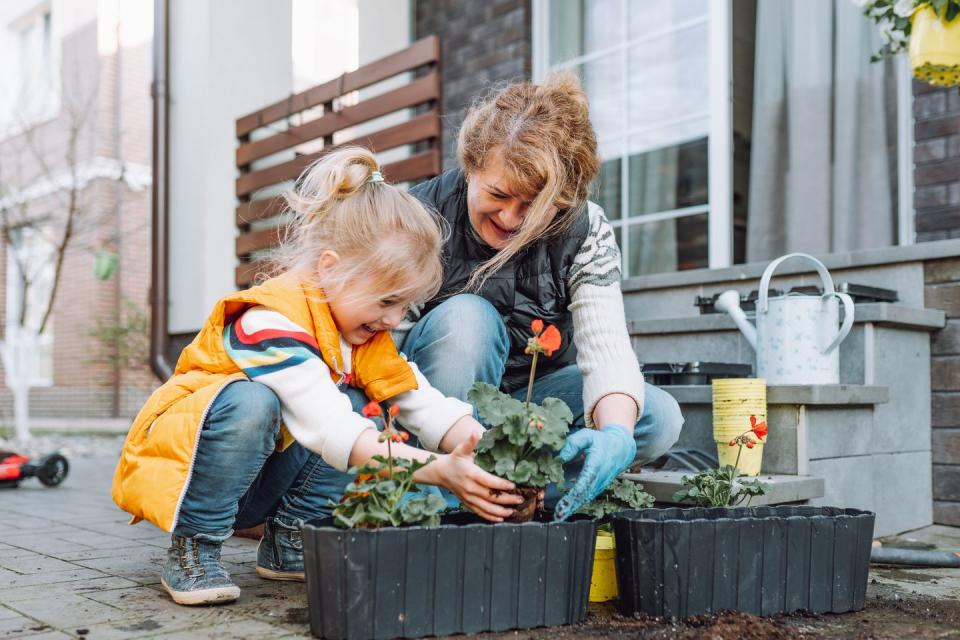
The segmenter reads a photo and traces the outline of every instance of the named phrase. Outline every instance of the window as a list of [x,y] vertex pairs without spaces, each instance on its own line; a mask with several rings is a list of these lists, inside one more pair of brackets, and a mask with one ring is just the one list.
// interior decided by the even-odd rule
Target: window
[[[634,0],[534,0],[534,77],[540,80],[553,70],[568,69],[578,74],[591,103],[591,113],[603,162],[594,198],[606,210],[623,253],[623,277],[705,267],[722,267],[751,259],[747,247],[773,234],[768,227],[748,226],[752,148],[781,144],[773,135],[763,135],[762,145],[753,144],[755,87],[766,88],[781,80],[773,70],[757,85],[753,68],[764,71],[777,64],[758,65],[758,4],[749,0],[672,0],[668,2],[642,2]],[[791,11],[804,12],[803,2],[767,3],[762,19],[784,25],[803,17],[823,41],[816,44],[818,51],[828,51],[823,75],[828,89],[835,80],[830,73],[868,73],[841,59],[847,49],[831,50],[831,39],[839,28],[855,27],[865,32],[844,47],[863,47],[865,66],[871,49],[869,26],[848,0],[823,5],[814,22]],[[911,187],[897,177],[909,179],[910,140],[897,135],[913,126],[894,93],[879,96],[894,116],[882,156],[889,155],[892,179],[886,204],[892,212],[887,236],[877,235],[876,243],[912,242],[909,226],[897,225],[898,195]],[[850,200],[867,212],[877,210],[841,193],[824,199],[844,216]],[[842,246],[845,230],[835,231],[825,248],[810,246],[806,250],[819,252],[858,248]],[[799,37],[792,50],[778,49],[789,65],[805,45]],[[828,111],[826,125],[816,122],[818,132],[829,139],[832,125]],[[878,97],[858,95],[842,105],[832,104],[835,110],[845,109],[852,103]],[[909,198],[898,198],[903,217],[911,215]],[[848,170],[866,154],[860,147],[848,161]],[[870,72],[892,74],[893,64],[874,66]],[[768,205],[766,211],[757,210],[755,223],[773,207]],[[834,183],[848,174],[834,170]],[[824,141],[828,154],[836,140]],[[787,7],[779,14],[768,5]],[[781,185],[764,177],[773,190]],[[898,85],[909,87],[909,78],[902,78]],[[847,227],[857,225],[852,215]],[[830,210],[825,217],[842,215]]]
[[6,40],[11,43],[16,53],[16,66],[12,68],[14,79],[14,90],[8,113],[4,114],[6,120],[16,127],[26,126],[53,116],[59,107],[59,77],[56,44],[53,38],[53,23],[49,3],[42,3],[7,27],[10,37]]

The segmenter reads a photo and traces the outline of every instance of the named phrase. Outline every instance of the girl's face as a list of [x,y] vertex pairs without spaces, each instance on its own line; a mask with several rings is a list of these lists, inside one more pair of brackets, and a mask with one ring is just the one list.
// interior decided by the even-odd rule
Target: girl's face
[[[467,202],[469,217],[472,227],[484,242],[496,249],[502,249],[508,244],[521,225],[531,202],[536,194],[521,194],[512,188],[508,180],[498,153],[492,153],[488,156],[485,168],[468,176]],[[549,214],[550,219],[556,213],[557,208],[553,207]]]
[[340,333],[347,342],[355,346],[366,343],[378,332],[393,329],[401,322],[406,313],[407,303],[392,295],[377,291],[372,278],[368,278],[366,282],[355,282],[348,285],[348,290],[337,296],[329,296],[327,301],[335,323]]

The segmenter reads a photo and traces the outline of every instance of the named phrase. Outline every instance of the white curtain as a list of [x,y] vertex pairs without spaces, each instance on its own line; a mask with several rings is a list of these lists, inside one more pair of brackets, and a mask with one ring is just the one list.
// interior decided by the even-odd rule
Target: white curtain
[[889,99],[895,78],[890,63],[869,63],[870,54],[881,47],[876,29],[850,0],[759,0],[757,10],[756,57],[747,243],[747,261],[765,260],[793,251],[824,253],[891,245],[894,241],[894,207],[891,192],[896,164],[889,161],[895,138],[890,131],[896,115]]

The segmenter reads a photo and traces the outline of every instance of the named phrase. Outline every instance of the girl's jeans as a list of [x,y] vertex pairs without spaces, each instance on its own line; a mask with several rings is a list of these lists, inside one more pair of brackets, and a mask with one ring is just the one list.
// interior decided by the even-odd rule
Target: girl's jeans
[[[246,528],[263,522],[266,517],[275,516],[293,522],[329,515],[352,476],[330,467],[317,455],[295,443],[282,452],[273,452],[281,418],[278,399],[269,388],[256,382],[242,381],[230,384],[214,402],[204,424],[190,482],[175,532],[186,537],[200,532],[223,540],[236,528]],[[445,395],[465,399],[470,386],[477,380],[499,386],[508,353],[508,339],[505,325],[494,307],[480,296],[464,294],[451,297],[415,323],[402,346],[409,360],[416,362],[424,376]],[[678,439],[683,420],[678,404],[668,393],[646,383],[643,413],[634,427],[638,462],[650,462],[665,453]],[[581,376],[576,365],[570,365],[536,378],[533,388],[533,401],[539,402],[546,397],[556,397],[566,402],[575,417],[571,430],[585,428]],[[360,390],[346,389],[357,412],[368,401]],[[553,485],[547,488],[546,503],[551,508],[563,492]],[[565,466],[565,475],[572,480],[578,473],[583,460],[575,460]],[[525,399],[526,387],[513,391],[514,398]]]

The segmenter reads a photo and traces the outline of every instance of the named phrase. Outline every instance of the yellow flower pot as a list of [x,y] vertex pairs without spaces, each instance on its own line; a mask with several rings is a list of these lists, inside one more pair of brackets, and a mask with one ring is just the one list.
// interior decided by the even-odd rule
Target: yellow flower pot
[[715,379],[712,384],[713,410],[713,430],[720,466],[735,465],[743,475],[758,476],[761,469],[763,445],[767,438],[760,441],[752,448],[729,446],[729,442],[738,436],[751,429],[750,417],[754,416],[758,422],[765,422],[767,418],[766,409],[766,382],[762,379]]
[[925,6],[915,11],[911,19],[912,23],[909,41],[909,54],[914,76],[919,79],[938,86],[950,87],[960,85],[960,17],[948,23],[938,17],[930,6]]
[[591,580],[589,598],[589,602],[604,602],[616,599],[618,595],[618,589],[615,565],[615,541],[612,533],[600,530],[597,534],[593,570]]

